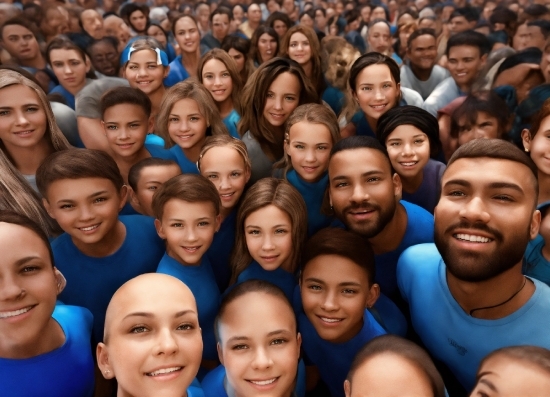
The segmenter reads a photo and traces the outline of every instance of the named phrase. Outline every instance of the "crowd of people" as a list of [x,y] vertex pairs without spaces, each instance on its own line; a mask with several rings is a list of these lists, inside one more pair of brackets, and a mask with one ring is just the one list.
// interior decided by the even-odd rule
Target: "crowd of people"
[[25,0],[0,3],[0,394],[11,397],[337,397],[550,396],[550,4],[540,0],[321,0],[101,1]]

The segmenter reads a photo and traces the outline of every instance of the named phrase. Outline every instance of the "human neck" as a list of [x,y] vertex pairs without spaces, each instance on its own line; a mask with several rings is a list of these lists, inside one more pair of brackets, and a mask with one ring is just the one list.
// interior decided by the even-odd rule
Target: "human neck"
[[430,77],[433,69],[433,65],[431,69],[422,69],[411,63],[409,63],[409,66],[411,70],[417,79],[421,81],[427,81]]
[[151,156],[147,149],[143,146],[138,152],[130,156],[122,157],[113,152],[113,157],[117,165],[124,180],[125,184],[128,184],[128,176],[130,168],[135,164],[141,160],[147,158],[151,157]]
[[95,243],[86,244],[72,238],[73,242],[79,251],[80,251],[85,255],[90,257],[101,258],[109,256],[113,254],[121,247],[125,240],[127,231],[125,225],[118,219],[116,225],[109,231],[105,235],[101,240]]
[[393,251],[399,246],[405,234],[408,222],[407,212],[403,206],[399,203],[397,203],[395,212],[393,217],[380,233],[373,237],[368,239],[368,240],[372,247],[375,254],[378,255]]
[[370,127],[373,132],[376,131],[378,119],[374,119],[370,117],[365,114],[365,117]]
[[152,116],[156,116],[160,111],[160,106],[166,90],[163,84],[158,89],[153,92],[148,96],[150,100],[152,105],[152,109],[151,110]]
[[217,105],[221,118],[223,119],[229,115],[232,111],[234,108],[232,99],[230,95],[227,99],[222,102],[218,102]]
[[258,28],[260,24],[260,20],[259,22],[253,22],[249,20],[248,19],[248,23],[249,27],[253,29],[254,30]]
[[512,268],[489,280],[478,282],[470,282],[459,280],[447,270],[446,274],[448,287],[451,294],[464,311],[468,314],[472,313],[473,317],[483,319],[489,319],[493,320],[503,318],[513,313],[522,307],[531,297],[535,290],[534,284],[528,280],[524,287],[525,279],[521,271],[522,264],[521,261]]
[[469,82],[465,84],[458,84],[455,79],[455,83],[461,92],[464,93],[468,94],[471,90],[474,82]]
[[35,175],[38,168],[47,156],[53,153],[54,149],[45,138],[44,138],[35,145],[31,147],[25,147],[7,146],[6,149],[10,156],[16,168],[24,175]]
[[59,323],[50,317],[46,326],[42,331],[39,336],[31,345],[27,344],[23,345],[19,343],[11,341],[9,337],[4,335],[0,340],[0,357],[8,359],[26,359],[38,356],[52,351],[62,346],[65,341],[65,335]]
[[182,54],[182,64],[185,68],[191,77],[198,77],[198,65],[200,58],[200,48],[198,48],[196,52],[186,52]]
[[407,178],[401,177],[402,187],[403,191],[407,193],[412,194],[416,192],[421,185],[423,181],[423,170],[420,170],[417,175],[414,176],[410,178]]

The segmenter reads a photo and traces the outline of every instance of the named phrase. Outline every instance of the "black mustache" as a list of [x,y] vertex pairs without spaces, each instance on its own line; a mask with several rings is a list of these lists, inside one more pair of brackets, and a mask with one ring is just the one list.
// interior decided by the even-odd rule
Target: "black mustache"
[[475,230],[487,233],[492,235],[497,240],[503,241],[503,235],[497,230],[490,227],[483,223],[473,223],[465,221],[460,221],[460,222],[451,226],[446,229],[446,233],[454,234],[454,230],[459,229],[464,229]]

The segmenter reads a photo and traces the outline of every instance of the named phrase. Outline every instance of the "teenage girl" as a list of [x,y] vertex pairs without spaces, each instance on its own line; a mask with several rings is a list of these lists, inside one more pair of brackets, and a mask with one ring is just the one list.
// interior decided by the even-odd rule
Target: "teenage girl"
[[234,60],[224,50],[218,49],[213,49],[202,57],[199,64],[198,71],[200,81],[210,93],[229,132],[234,138],[240,138],[237,129],[237,125],[240,120],[240,115],[242,112],[240,97],[243,85]]
[[68,106],[75,110],[75,97],[78,92],[92,80],[96,78],[95,74],[91,69],[91,64],[87,58],[85,51],[72,42],[68,37],[62,35],[55,38],[49,43],[46,51],[47,61],[57,78],[60,84],[51,90],[49,94],[60,94],[63,98]]
[[231,283],[240,283],[250,279],[260,279],[268,281],[276,285],[284,291],[289,300],[292,300],[294,290],[297,284],[295,274],[300,262],[301,251],[307,235],[307,211],[305,203],[299,192],[286,181],[273,178],[264,178],[252,186],[247,192],[238,211],[235,244],[231,260],[232,270]]
[[228,35],[223,41],[221,45],[221,49],[227,52],[230,57],[231,55],[237,66],[237,70],[243,83],[246,82],[254,70],[248,61],[248,55],[250,51],[250,41],[249,39],[234,35]]
[[239,127],[239,133],[248,150],[252,166],[251,182],[253,183],[262,178],[271,176],[273,164],[284,156],[284,126],[286,121],[295,108],[302,104],[320,102],[314,88],[309,82],[302,68],[294,61],[284,58],[275,58],[260,66],[253,74],[244,88],[242,106],[247,111],[243,113]]
[[326,216],[321,213],[321,209],[325,192],[328,185],[328,176],[327,172],[330,152],[334,144],[340,140],[340,133],[338,123],[335,115],[328,107],[318,104],[307,104],[297,107],[287,121],[284,147],[285,153],[283,159],[274,166],[283,168],[283,177],[299,191],[306,203],[308,214],[308,236],[312,235],[319,230],[330,225],[332,218]]
[[237,210],[247,182],[250,178],[250,162],[245,144],[239,140],[227,135],[219,135],[207,138],[201,151],[197,165],[201,174],[212,182],[218,190],[222,204],[220,213],[222,222],[207,253],[215,275],[217,284],[222,292],[227,288],[231,276],[230,261],[231,252],[235,243],[235,235]]
[[172,32],[180,50],[181,54],[170,63],[170,72],[164,82],[166,87],[170,87],[190,77],[198,77],[198,66],[201,55],[200,43],[201,35],[197,21],[194,16],[182,14],[173,21],[172,28]]
[[207,136],[228,135],[227,129],[223,123],[212,97],[206,88],[196,79],[192,78],[175,85],[168,90],[162,102],[160,112],[156,119],[156,126],[155,131],[166,141],[166,146],[174,154],[183,173],[199,173],[196,165],[203,145]]

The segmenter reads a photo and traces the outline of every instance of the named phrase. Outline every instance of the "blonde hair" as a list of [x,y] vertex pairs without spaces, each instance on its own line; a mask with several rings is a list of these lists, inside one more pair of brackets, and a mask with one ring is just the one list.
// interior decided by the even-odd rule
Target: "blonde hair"
[[245,221],[251,214],[265,207],[272,205],[287,213],[291,220],[292,255],[290,261],[290,268],[284,270],[294,273],[299,265],[302,249],[307,236],[307,211],[305,202],[301,195],[291,184],[284,180],[273,178],[264,178],[255,183],[247,192],[238,211],[236,225],[235,243],[231,258],[232,276],[229,284],[235,283],[238,277],[250,264],[253,260],[246,243],[246,234],[244,228]]
[[[340,130],[337,118],[333,111],[325,105],[315,104],[306,104],[297,107],[289,117],[286,124],[285,135],[285,143],[289,145],[289,134],[292,126],[302,121],[313,124],[321,124],[327,127],[331,136],[331,141],[333,146],[341,139]],[[283,174],[285,178],[287,173],[293,169],[291,158],[285,150],[283,158],[274,165],[274,168],[283,168]]]
[[197,167],[200,171],[201,160],[207,151],[215,147],[229,147],[237,151],[237,152],[242,158],[246,169],[250,171],[251,169],[251,163],[246,146],[242,141],[233,137],[229,135],[219,135],[215,136],[207,137],[207,138],[201,150],[197,163]]
[[215,59],[223,63],[227,69],[231,77],[232,83],[232,89],[231,98],[233,107],[239,115],[243,112],[240,99],[240,95],[243,88],[243,83],[240,75],[237,70],[237,66],[233,58],[225,51],[218,48],[215,48],[205,54],[200,60],[198,67],[198,76],[199,80],[203,85],[203,79],[202,75],[205,64],[209,61]]
[[323,56],[324,63],[326,66],[325,77],[330,85],[342,91],[346,91],[348,77],[351,66],[360,55],[360,52],[358,51],[342,37],[336,36],[327,36],[322,41],[324,51]]
[[200,113],[205,117],[208,127],[205,135],[229,135],[228,131],[222,120],[218,110],[211,95],[201,83],[195,78],[190,78],[171,87],[165,94],[161,103],[160,111],[156,118],[155,125],[155,132],[164,139],[166,148],[169,148],[175,145],[168,132],[169,116],[175,103],[184,99],[192,99],[197,103]]

